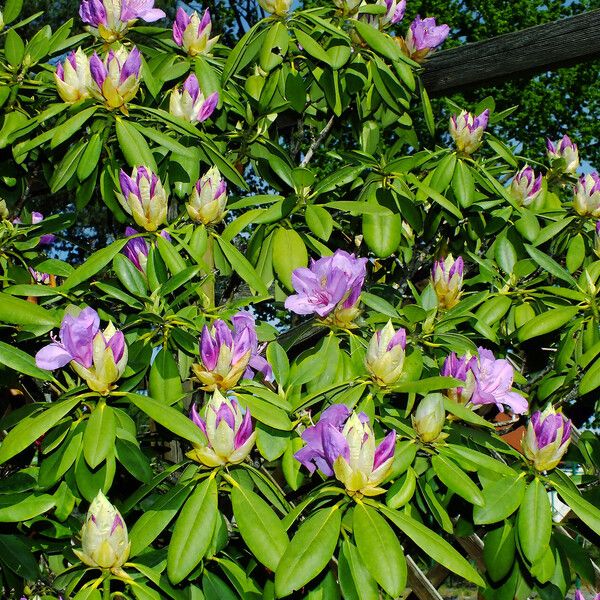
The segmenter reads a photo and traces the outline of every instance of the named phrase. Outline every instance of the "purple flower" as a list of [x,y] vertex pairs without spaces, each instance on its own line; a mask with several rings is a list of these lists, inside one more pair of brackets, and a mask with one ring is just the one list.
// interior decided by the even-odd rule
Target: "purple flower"
[[[149,252],[149,246],[146,240],[142,237],[136,237],[129,240],[123,248],[122,253],[134,264],[137,269],[143,273],[146,272],[147,257]],[[127,237],[136,235],[138,232],[134,229],[130,227],[126,227],[125,234]]]
[[322,318],[331,316],[332,323],[348,326],[358,313],[356,307],[366,275],[367,258],[358,258],[342,250],[336,250],[335,254],[312,261],[309,268],[301,268],[295,269],[292,275],[292,282],[296,294],[288,297],[285,302],[285,307],[298,314],[316,314]]
[[459,115],[453,115],[450,120],[450,133],[456,144],[458,150],[463,153],[469,155],[476,151],[480,146],[482,142],[484,132],[487,127],[489,118],[489,110],[485,109],[480,115],[476,116],[466,111],[462,111]]
[[126,34],[129,27],[138,19],[148,22],[154,22],[167,16],[162,10],[154,8],[154,0],[82,0],[79,11],[82,21],[87,24],[93,33],[110,43],[122,38]]
[[134,167],[130,177],[125,171],[121,170],[119,176],[120,191],[117,196],[124,210],[131,215],[136,223],[147,231],[156,231],[167,219],[168,197],[158,176],[145,166]]
[[565,162],[562,165],[561,172],[568,174],[574,174],[579,166],[580,163],[577,145],[573,143],[567,135],[564,135],[562,139],[555,144],[549,139],[547,139],[547,154],[549,159],[554,162],[561,160]]
[[513,196],[521,206],[528,206],[532,204],[542,191],[542,173],[536,177],[534,170],[530,166],[526,165],[525,167],[516,173],[511,184],[511,190]]
[[477,357],[463,356],[459,358],[453,351],[445,360],[441,370],[441,375],[443,376],[456,378],[465,382],[464,386],[446,390],[445,394],[452,400],[460,404],[467,404],[470,400],[474,391],[475,383],[473,372],[473,368],[477,363]]
[[252,379],[256,371],[261,373],[266,381],[273,381],[273,375],[272,368],[260,353],[254,318],[249,312],[241,311],[232,317],[233,330],[221,319],[216,319],[210,330],[205,324],[200,341],[200,353],[201,363],[192,365],[193,372],[203,385],[203,389],[210,391],[219,390],[228,390],[234,387],[241,378]]
[[190,418],[199,427],[206,438],[207,443],[203,445],[194,444],[194,450],[186,454],[188,457],[209,467],[215,467],[227,464],[236,464],[242,462],[249,454],[254,444],[256,437],[256,433],[253,429],[249,410],[243,411],[234,397],[229,398],[223,397],[217,389],[205,409],[205,420],[200,416],[194,403],[191,408]]
[[374,496],[386,491],[377,486],[386,478],[392,463],[394,454],[396,434],[392,431],[377,445],[367,415],[350,411],[345,405],[337,404],[326,409],[317,424],[307,428],[301,436],[306,445],[293,456],[312,473],[318,468],[325,476],[335,475],[345,486],[350,495]]
[[195,10],[190,16],[182,7],[177,10],[175,21],[173,25],[173,39],[176,44],[181,47],[187,52],[189,56],[195,56],[199,54],[208,54],[218,39],[218,36],[210,38],[212,27],[211,17],[208,8],[204,13],[201,19]]
[[444,260],[435,261],[432,270],[431,277],[432,285],[438,300],[438,306],[443,309],[449,309],[455,306],[459,302],[462,291],[464,264],[462,257],[456,258],[456,261],[450,253]]
[[528,408],[528,403],[520,394],[511,391],[514,375],[514,369],[506,359],[496,359],[491,351],[478,347],[479,361],[472,366],[472,370],[475,381],[475,387],[470,402],[474,405],[495,404],[502,413],[506,404],[515,414],[524,414]]
[[391,24],[396,24],[404,19],[406,8],[406,0],[385,0],[385,4],[387,9],[387,12],[385,16],[385,20]]
[[128,114],[125,104],[136,95],[140,84],[141,58],[139,50],[134,46],[129,53],[126,48],[122,46],[115,51],[110,50],[103,62],[95,52],[90,59],[90,68],[92,79],[91,93],[98,99],[102,101],[109,110],[120,109],[124,114]]
[[[41,246],[48,245],[52,244],[55,240],[55,235],[51,234],[44,234],[40,236],[39,245]],[[31,221],[33,225],[41,223],[45,219],[42,213],[35,211],[31,212]]]
[[592,172],[581,176],[575,187],[575,192],[573,202],[574,209],[580,215],[586,217],[600,217],[600,175],[596,172]]
[[411,24],[405,40],[405,46],[410,57],[418,62],[422,61],[433,51],[442,44],[449,35],[450,29],[447,24],[437,26],[435,18],[431,17],[423,19],[422,20],[418,14]]
[[71,314],[64,315],[59,334],[59,339],[39,350],[35,358],[37,367],[47,370],[53,370],[71,363],[72,368],[83,378],[91,389],[106,394],[123,373],[127,364],[128,352],[123,333],[115,328],[111,323],[101,332],[99,314],[89,306],[75,316]]
[[560,412],[556,412],[550,404],[543,412],[536,411],[532,416],[525,436],[522,441],[522,447],[526,457],[533,461],[535,468],[540,471],[550,470],[557,466],[565,453],[570,442],[571,422]]
[[218,92],[214,92],[206,97],[200,88],[198,80],[195,74],[190,74],[183,84],[182,92],[177,88],[171,93],[170,102],[170,113],[176,116],[184,119],[194,124],[198,122],[203,122],[211,116],[215,109],[219,100],[219,96]]
[[31,267],[27,267],[35,283],[46,285],[51,284],[51,277],[49,274],[36,271],[36,270]]

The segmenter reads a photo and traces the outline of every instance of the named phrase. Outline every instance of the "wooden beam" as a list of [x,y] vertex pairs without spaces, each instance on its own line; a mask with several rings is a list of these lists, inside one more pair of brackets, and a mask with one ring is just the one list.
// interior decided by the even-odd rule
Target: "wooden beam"
[[533,75],[538,72],[589,60],[600,57],[600,9],[598,9],[554,22],[536,26],[483,41],[468,44],[436,53],[425,65],[423,80],[427,90],[432,96],[467,87],[474,87],[519,76]]

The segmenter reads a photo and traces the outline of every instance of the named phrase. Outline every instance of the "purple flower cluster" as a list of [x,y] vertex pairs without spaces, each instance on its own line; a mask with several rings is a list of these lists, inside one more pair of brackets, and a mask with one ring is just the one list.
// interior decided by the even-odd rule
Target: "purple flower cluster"
[[418,62],[422,61],[433,51],[442,44],[449,35],[450,29],[447,24],[437,25],[434,17],[429,17],[422,20],[418,14],[411,24],[405,40],[405,45],[408,55],[414,60]]
[[211,391],[218,389],[227,390],[235,386],[241,378],[252,379],[256,372],[260,372],[267,381],[273,381],[273,373],[271,367],[264,357],[260,355],[254,317],[249,312],[241,311],[232,317],[233,330],[223,320],[217,319],[213,324],[211,329],[205,325],[203,329],[200,341],[200,354],[201,364],[194,364],[192,368],[196,376],[204,385],[204,389]]
[[504,412],[504,405],[508,406],[514,414],[523,414],[528,410],[527,400],[519,394],[511,391],[514,377],[514,369],[506,359],[496,359],[491,351],[480,347],[478,351],[478,357],[463,356],[459,358],[453,352],[447,357],[441,370],[442,375],[456,378],[465,382],[465,386],[447,391],[450,398],[463,404],[469,403],[475,406],[487,404],[495,404],[500,411]]
[[292,275],[292,282],[296,294],[289,296],[285,302],[285,307],[295,313],[304,315],[315,314],[322,318],[327,317],[335,311],[353,310],[357,304],[366,275],[367,258],[357,258],[353,255],[338,249],[333,255],[311,261],[310,267],[295,269]]

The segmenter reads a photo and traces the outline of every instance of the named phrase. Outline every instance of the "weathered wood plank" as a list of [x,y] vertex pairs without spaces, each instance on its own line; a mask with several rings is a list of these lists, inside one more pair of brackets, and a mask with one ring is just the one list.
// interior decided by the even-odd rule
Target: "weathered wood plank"
[[482,41],[469,44],[437,53],[426,63],[423,78],[426,88],[430,94],[441,94],[461,88],[470,87],[491,83],[511,77],[530,74],[600,57],[600,8],[582,14]]

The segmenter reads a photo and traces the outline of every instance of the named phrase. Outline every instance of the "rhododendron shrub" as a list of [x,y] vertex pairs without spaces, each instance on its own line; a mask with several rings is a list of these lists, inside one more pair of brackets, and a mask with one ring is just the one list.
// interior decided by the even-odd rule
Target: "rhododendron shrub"
[[[487,599],[564,598],[574,584],[592,593],[596,574],[588,552],[600,534],[599,487],[600,443],[584,423],[595,414],[600,378],[600,334],[597,295],[600,288],[600,194],[598,173],[581,170],[577,142],[549,123],[547,156],[518,155],[502,136],[502,122],[512,112],[488,99],[475,106],[451,106],[446,114],[433,114],[419,73],[452,32],[423,7],[413,23],[404,22],[406,1],[335,0],[306,11],[285,0],[259,2],[267,16],[227,48],[218,11],[174,5],[169,18],[149,0],[83,0],[78,15],[54,32],[43,26],[33,38],[23,40],[18,0],[8,0],[2,11],[0,159],[0,382],[0,585],[3,598],[149,599],[311,598],[372,600],[405,596],[412,578],[443,571]],[[100,205],[115,225],[106,247],[90,233],[90,250],[68,254],[74,228]],[[416,132],[446,130],[446,145],[433,147]]]

